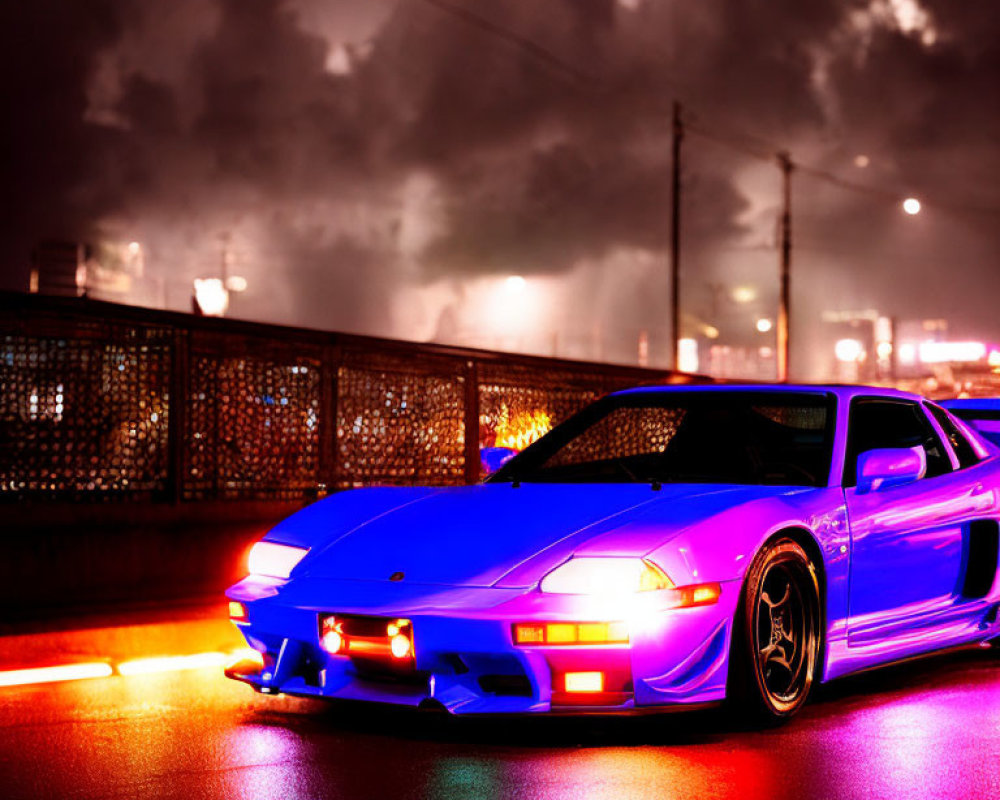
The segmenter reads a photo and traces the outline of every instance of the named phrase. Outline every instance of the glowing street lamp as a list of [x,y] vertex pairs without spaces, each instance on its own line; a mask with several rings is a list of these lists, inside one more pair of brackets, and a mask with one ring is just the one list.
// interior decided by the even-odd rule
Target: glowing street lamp
[[526,286],[526,280],[523,276],[517,275],[510,275],[505,280],[505,285],[508,291],[512,293],[518,293],[524,290]]
[[909,215],[914,216],[920,213],[922,207],[920,201],[914,197],[907,197],[902,204],[902,208],[905,213]]
[[195,299],[202,314],[206,316],[224,316],[228,308],[229,302],[229,292],[221,279],[217,278],[194,279],[194,287]]
[[768,318],[761,318],[756,321],[756,330],[761,333],[766,333],[772,330],[773,325],[772,321]]

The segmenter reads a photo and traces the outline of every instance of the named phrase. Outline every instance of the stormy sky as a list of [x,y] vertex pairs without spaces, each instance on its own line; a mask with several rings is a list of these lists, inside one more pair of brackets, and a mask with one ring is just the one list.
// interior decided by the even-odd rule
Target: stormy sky
[[[41,239],[76,239],[107,253],[134,240],[142,245],[143,267],[120,300],[188,309],[192,279],[219,275],[222,259],[249,284],[233,301],[232,316],[338,330],[634,363],[641,333],[647,333],[652,364],[668,364],[668,261],[671,105],[683,104],[682,294],[683,334],[743,346],[768,344],[752,323],[776,314],[780,177],[774,154],[786,149],[797,164],[793,195],[793,375],[812,379],[828,368],[821,313],[870,309],[901,319],[947,318],[952,337],[1000,337],[1000,5],[991,0],[300,0],[37,0],[3,5],[1,58],[7,110],[0,288],[26,289],[31,248]],[[900,212],[899,200],[920,197],[924,211],[913,218]]]

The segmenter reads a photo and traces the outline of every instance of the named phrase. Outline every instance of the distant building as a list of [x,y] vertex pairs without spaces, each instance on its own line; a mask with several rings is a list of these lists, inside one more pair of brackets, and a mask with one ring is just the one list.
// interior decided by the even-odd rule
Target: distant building
[[30,293],[65,296],[80,296],[85,293],[87,277],[87,249],[85,245],[76,242],[49,240],[39,243],[33,251],[29,287]]

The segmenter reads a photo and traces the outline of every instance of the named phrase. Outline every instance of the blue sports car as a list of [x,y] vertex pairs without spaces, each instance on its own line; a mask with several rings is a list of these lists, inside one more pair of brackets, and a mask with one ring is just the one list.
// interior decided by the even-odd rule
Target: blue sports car
[[867,387],[730,385],[636,388],[606,396],[557,427],[508,461],[481,485],[452,488],[370,488],[342,492],[309,506],[281,523],[251,549],[248,576],[229,589],[230,615],[260,659],[230,665],[226,674],[263,692],[443,708],[455,714],[575,712],[598,713],[674,709],[729,701],[764,720],[782,720],[798,711],[818,681],[944,648],[983,643],[1000,636],[1000,585],[997,576],[1000,462],[995,449],[943,409],[916,395]]

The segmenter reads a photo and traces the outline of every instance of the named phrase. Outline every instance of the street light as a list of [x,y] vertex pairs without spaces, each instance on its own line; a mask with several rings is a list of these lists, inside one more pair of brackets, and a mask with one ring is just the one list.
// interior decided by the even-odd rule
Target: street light
[[922,207],[920,201],[914,197],[907,197],[902,204],[902,208],[905,213],[909,215],[914,216],[920,213]]
[[218,278],[194,279],[194,292],[197,305],[202,314],[206,316],[224,316],[229,304],[229,293],[223,281]]
[[505,280],[505,285],[508,291],[512,293],[518,293],[524,290],[526,283],[526,279],[520,275],[510,275]]

